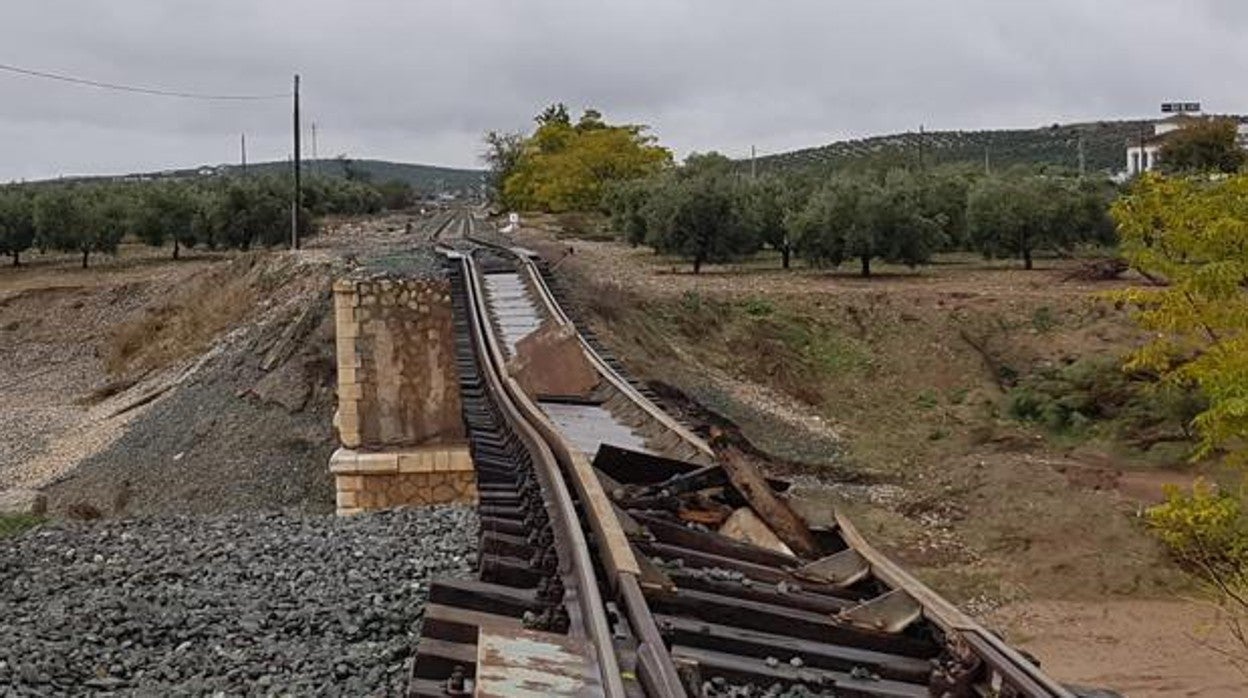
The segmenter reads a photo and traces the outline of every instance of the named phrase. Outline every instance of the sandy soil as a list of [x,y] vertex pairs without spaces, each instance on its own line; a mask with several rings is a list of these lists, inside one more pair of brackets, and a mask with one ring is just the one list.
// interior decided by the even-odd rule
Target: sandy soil
[[[0,444],[0,487],[38,487],[58,476],[83,457],[108,445],[141,409],[116,414],[126,401],[126,389],[109,399],[93,399],[91,393],[110,382],[100,348],[115,327],[201,271],[221,262],[220,256],[208,255],[173,263],[165,258],[168,252],[127,244],[116,258],[103,256],[95,260],[94,268],[83,271],[67,259],[37,258],[25,267],[0,269],[0,406],[0,429],[6,436]],[[143,391],[147,385],[134,384],[133,392]]]
[[1039,658],[1045,668],[1060,680],[1083,686],[1109,686],[1132,698],[1155,698],[1181,696],[1208,698],[1239,698],[1248,694],[1248,673],[1235,667],[1218,648],[1234,647],[1212,608],[1195,602],[1180,600],[1130,600],[1095,602],[1038,601],[1009,605],[987,616],[988,622],[1004,629],[1007,638]]

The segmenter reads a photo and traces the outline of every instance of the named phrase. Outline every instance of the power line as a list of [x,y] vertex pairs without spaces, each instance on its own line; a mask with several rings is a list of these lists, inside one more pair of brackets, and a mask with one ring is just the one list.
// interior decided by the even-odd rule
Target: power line
[[158,96],[213,101],[252,101],[286,99],[290,97],[290,93],[246,95],[227,95],[173,91],[104,82],[44,71],[24,68],[0,63],[0,71],[47,79],[110,90]]

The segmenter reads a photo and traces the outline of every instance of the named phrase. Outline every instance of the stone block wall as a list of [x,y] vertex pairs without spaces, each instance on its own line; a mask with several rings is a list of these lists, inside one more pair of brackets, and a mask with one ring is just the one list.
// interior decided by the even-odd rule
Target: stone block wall
[[444,279],[382,279],[336,281],[335,285],[339,400],[338,427],[342,444],[349,448],[380,449],[434,443],[455,443],[465,439],[454,359],[453,322],[449,282]]
[[334,294],[337,331],[338,407],[335,422],[342,447],[332,455],[330,467],[336,481],[338,514],[343,515],[398,506],[455,503],[472,504],[477,500],[475,472],[466,442],[456,370],[450,284],[444,278],[398,278],[378,276],[335,281]]
[[340,448],[331,459],[331,471],[335,476],[337,495],[337,511],[339,515],[350,515],[364,511],[414,505],[454,504],[475,504],[477,500],[475,472],[468,446],[441,446],[385,452],[360,452]]

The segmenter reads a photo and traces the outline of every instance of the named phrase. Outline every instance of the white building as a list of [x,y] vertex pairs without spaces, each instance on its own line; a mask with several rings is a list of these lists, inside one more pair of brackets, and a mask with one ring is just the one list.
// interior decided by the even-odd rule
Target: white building
[[[1194,121],[1215,118],[1210,116],[1183,113],[1154,122],[1152,134],[1142,134],[1139,138],[1128,141],[1126,151],[1126,168],[1125,175],[1130,178],[1143,172],[1156,170],[1160,164],[1160,154],[1167,134],[1184,127]],[[1237,144],[1248,151],[1248,124],[1241,118],[1236,118],[1237,126]]]

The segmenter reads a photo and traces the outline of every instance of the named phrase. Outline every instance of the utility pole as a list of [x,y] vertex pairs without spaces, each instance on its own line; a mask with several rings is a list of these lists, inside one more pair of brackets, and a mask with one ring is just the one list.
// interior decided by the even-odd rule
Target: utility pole
[[247,173],[247,165],[246,142],[245,133],[241,133],[240,136],[241,170],[244,177]]
[[918,134],[918,168],[919,172],[923,172],[924,168],[924,161],[923,154],[924,144],[924,126],[920,123]]
[[751,145],[751,158],[750,162],[751,180],[756,179],[756,150],[755,146]]
[[316,122],[311,122],[311,129],[312,153],[312,172],[315,173],[319,170],[319,160],[317,146],[317,126]]
[[292,205],[292,216],[291,247],[295,250],[300,248],[299,231],[299,221],[301,202],[301,166],[300,111],[300,100],[299,96],[300,82],[300,77],[297,73],[294,77],[293,106],[293,169],[294,187]]
[[990,153],[988,144],[984,144],[984,171],[985,175],[991,175],[990,164]]
[[1082,133],[1080,133],[1078,139],[1078,159],[1079,173],[1081,177],[1086,176],[1086,159],[1085,152],[1084,137]]

